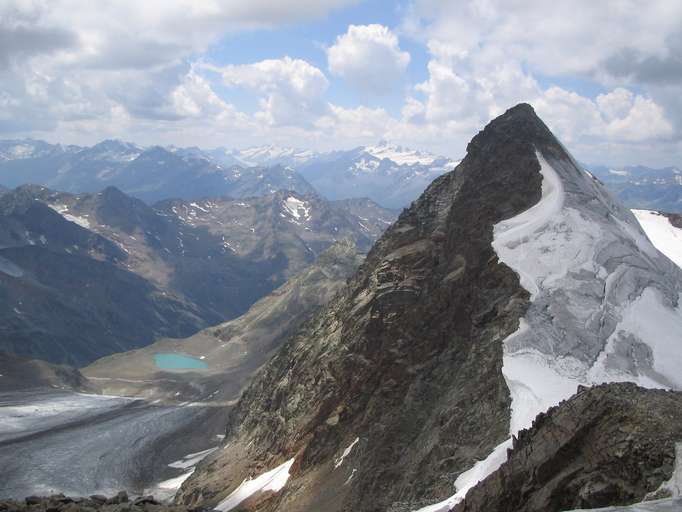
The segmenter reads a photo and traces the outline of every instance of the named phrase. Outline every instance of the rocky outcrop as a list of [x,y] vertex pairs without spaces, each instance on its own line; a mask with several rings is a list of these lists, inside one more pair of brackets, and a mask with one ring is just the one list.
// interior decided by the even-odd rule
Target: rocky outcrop
[[283,491],[252,497],[247,509],[288,511],[337,510],[372,511],[406,510],[450,496],[455,477],[488,454],[509,432],[510,397],[502,375],[502,341],[516,330],[528,303],[529,293],[520,286],[517,275],[499,261],[491,246],[494,224],[529,208],[541,198],[541,177],[535,151],[538,146],[549,154],[563,154],[563,150],[529,105],[519,105],[488,125],[469,145],[467,156],[454,171],[437,179],[379,240],[345,290],[300,329],[265,368],[245,392],[235,410],[227,430],[226,446],[202,465],[184,485],[177,499],[180,503],[217,505],[245,479],[267,472],[294,457],[289,479]]
[[76,512],[80,511],[97,512],[188,512],[187,507],[165,505],[156,500],[151,496],[145,496],[134,498],[129,498],[125,491],[121,491],[116,496],[110,497],[99,495],[87,497],[69,497],[59,494],[46,497],[30,496],[21,501],[13,500],[0,500],[0,512]]
[[677,228],[678,228],[682,229],[682,214],[674,213],[663,213],[668,219],[671,225]]
[[468,493],[466,499],[455,508],[454,512],[548,512],[637,503],[646,498],[661,498],[671,495],[665,484],[671,479],[676,462],[676,444],[682,443],[682,393],[641,388],[629,383],[602,385],[587,389],[583,387],[577,395],[537,417],[532,428],[520,432],[506,463]]

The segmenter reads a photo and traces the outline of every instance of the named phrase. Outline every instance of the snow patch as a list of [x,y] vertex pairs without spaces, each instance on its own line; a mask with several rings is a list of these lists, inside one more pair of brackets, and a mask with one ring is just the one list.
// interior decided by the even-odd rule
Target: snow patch
[[162,490],[167,491],[177,491],[185,480],[191,476],[194,472],[196,468],[192,468],[191,470],[176,477],[158,483],[156,487]]
[[290,195],[284,202],[283,204],[288,213],[292,216],[298,221],[305,221],[309,219],[310,215],[310,205],[305,201],[300,200]]
[[84,216],[76,216],[68,213],[68,206],[61,204],[49,204],[47,205],[58,213],[62,215],[63,218],[71,222],[73,222],[86,229],[90,229],[90,223],[88,219]]
[[678,266],[682,268],[682,229],[676,227],[672,225],[666,216],[654,211],[644,210],[631,210],[649,239],[656,248],[671,260]]
[[234,508],[251,496],[258,492],[268,492],[266,491],[278,492],[284,487],[289,477],[289,471],[295,459],[292,458],[274,469],[261,475],[254,479],[246,479],[224,500],[214,508],[222,512],[226,512]]
[[185,469],[195,466],[202,460],[211,453],[217,449],[217,447],[213,447],[206,450],[194,453],[191,453],[178,460],[167,465],[172,468]]
[[345,458],[349,455],[353,448],[359,441],[359,437],[356,437],[348,447],[344,450],[339,458],[335,460],[334,467],[336,469],[342,465],[344,461]]

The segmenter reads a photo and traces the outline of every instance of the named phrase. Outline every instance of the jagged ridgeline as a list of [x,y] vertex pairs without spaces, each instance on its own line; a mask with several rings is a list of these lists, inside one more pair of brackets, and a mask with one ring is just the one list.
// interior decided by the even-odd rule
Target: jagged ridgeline
[[[466,158],[451,172],[437,179],[376,243],[366,260],[342,292],[293,335],[256,377],[231,414],[224,446],[197,468],[175,499],[182,504],[216,506],[219,510],[306,511],[376,511],[447,510],[461,499],[467,489],[501,465],[511,444],[509,436],[530,425],[535,415],[573,395],[580,385],[627,379],[650,387],[682,388],[681,316],[677,304],[682,279],[679,269],[652,247],[631,213],[614,201],[595,179],[580,168],[529,106],[521,103],[493,121],[468,144]],[[648,480],[645,491],[653,491],[672,471],[671,466]],[[589,481],[575,493],[592,504]],[[653,324],[634,321],[649,316]]]

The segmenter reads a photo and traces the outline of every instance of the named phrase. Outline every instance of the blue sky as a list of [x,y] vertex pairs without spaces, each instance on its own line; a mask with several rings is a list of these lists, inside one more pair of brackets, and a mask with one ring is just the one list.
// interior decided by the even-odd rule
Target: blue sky
[[553,4],[538,0],[402,0],[397,2],[345,0],[231,0],[196,2],[188,0],[104,0],[95,3],[82,0],[7,0],[0,7],[0,137],[35,137],[57,142],[86,144],[113,137],[140,143],[237,147],[272,144],[328,150],[372,143],[383,139],[453,157],[462,157],[469,139],[494,117],[521,100],[529,103],[579,159],[609,164],[682,165],[682,3],[675,0],[653,0],[643,11],[635,0],[577,1]]

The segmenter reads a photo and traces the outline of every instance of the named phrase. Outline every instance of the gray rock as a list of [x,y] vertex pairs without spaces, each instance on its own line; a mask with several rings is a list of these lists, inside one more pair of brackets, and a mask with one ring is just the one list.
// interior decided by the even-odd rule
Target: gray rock
[[671,478],[675,464],[675,445],[682,441],[682,393],[639,388],[632,383],[602,385],[581,390],[573,397],[537,417],[532,427],[520,433],[506,462],[494,473],[469,491],[464,501],[454,508],[454,512],[556,512],[578,508],[590,508],[637,503],[647,498],[663,498],[661,486]]

